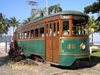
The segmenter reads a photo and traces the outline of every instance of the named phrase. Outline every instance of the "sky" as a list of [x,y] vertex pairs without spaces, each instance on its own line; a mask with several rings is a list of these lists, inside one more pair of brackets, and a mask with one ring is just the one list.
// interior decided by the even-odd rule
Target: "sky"
[[[39,8],[44,9],[42,8],[46,7],[46,0],[0,0],[0,13],[4,14],[5,16],[6,14],[6,18],[10,19],[12,17],[16,17],[17,20],[20,20],[21,23],[22,21],[27,19],[27,18],[31,16],[31,11],[32,7],[25,2],[28,1],[34,1],[39,3],[39,6],[36,8]],[[84,11],[84,7],[85,7],[92,4],[93,3],[98,1],[96,0],[48,0],[48,7],[53,5],[60,4],[60,8],[61,7],[63,11],[66,10],[74,10],[83,12]],[[94,37],[94,42],[100,42],[100,35],[96,33],[95,32],[93,39]],[[98,16],[96,15],[98,14],[90,14],[92,13],[88,14],[90,16],[88,17],[94,16],[94,17],[96,20]],[[13,30],[11,27],[11,35],[13,31]],[[35,8],[34,5],[33,8]],[[10,32],[7,33],[10,34]]]

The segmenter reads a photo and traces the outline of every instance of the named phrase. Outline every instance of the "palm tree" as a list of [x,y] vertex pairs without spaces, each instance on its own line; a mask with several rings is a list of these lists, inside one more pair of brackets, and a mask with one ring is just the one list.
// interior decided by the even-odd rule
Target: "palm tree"
[[5,19],[6,15],[2,15],[2,13],[0,13],[0,29],[1,41],[2,39],[2,35],[3,33],[7,34],[8,30],[8,27],[10,27],[9,21],[6,17]]
[[38,9],[32,9],[31,12],[31,20],[33,20],[38,14]]
[[89,31],[89,35],[93,33],[91,32],[94,28],[94,30],[97,28],[94,17],[92,15],[92,17],[88,19]]
[[[58,3],[57,5],[51,6],[48,8],[48,14],[56,13],[62,11],[62,9]],[[46,7],[43,9],[46,10]]]
[[20,20],[17,21],[15,17],[11,17],[13,18],[10,18],[10,23],[13,28],[13,32],[14,32],[14,28],[19,26],[20,23],[19,22]]
[[31,14],[31,20],[32,20],[39,15],[40,16],[45,16],[46,12],[45,10],[41,10],[41,8],[37,8],[39,9],[32,9]]
[[31,18],[27,18],[27,20],[22,20],[25,21],[21,23],[24,25],[31,22]]
[[92,45],[93,43],[93,33],[96,31],[93,31],[97,29],[97,28],[94,17],[92,15],[92,17],[88,19],[89,31],[89,35],[92,34]]

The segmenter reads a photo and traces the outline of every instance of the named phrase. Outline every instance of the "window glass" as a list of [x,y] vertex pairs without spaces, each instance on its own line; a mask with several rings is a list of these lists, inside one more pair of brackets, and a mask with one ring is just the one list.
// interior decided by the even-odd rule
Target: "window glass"
[[22,33],[22,40],[23,38],[23,31]]
[[50,36],[52,36],[52,24],[50,22]]
[[19,36],[17,32],[17,38],[18,40],[18,36]]
[[44,27],[42,28],[40,28],[40,36],[43,37],[44,37]]
[[34,30],[31,30],[31,36],[33,39],[34,35]]
[[74,20],[73,21],[73,30],[72,31],[73,35],[87,35],[88,34],[88,30],[86,24],[86,22],[82,22]]
[[69,21],[63,21],[63,35],[69,35]]
[[56,36],[56,23],[54,23],[53,27],[54,25],[54,31],[53,35]]
[[28,31],[28,33],[27,37],[30,38],[30,31]]
[[57,22],[57,35],[59,35],[59,22]]
[[18,39],[20,39],[20,33],[18,33]]
[[35,29],[35,37],[38,37],[38,29]]
[[28,33],[24,32],[24,38],[26,39],[27,34]]
[[20,37],[21,40],[21,33],[19,33]]
[[48,35],[48,23],[47,25],[47,37]]

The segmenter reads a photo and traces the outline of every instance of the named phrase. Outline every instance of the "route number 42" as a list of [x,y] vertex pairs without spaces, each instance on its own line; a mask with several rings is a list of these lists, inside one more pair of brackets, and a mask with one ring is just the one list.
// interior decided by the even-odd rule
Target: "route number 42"
[[67,48],[70,49],[76,49],[76,48],[75,44],[68,44]]

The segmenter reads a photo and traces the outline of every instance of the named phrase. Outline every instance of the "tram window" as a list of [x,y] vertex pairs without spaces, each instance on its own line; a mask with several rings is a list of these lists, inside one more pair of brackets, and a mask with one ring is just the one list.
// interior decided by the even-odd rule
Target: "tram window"
[[40,28],[40,36],[43,37],[44,37],[44,27],[42,28]]
[[17,34],[17,40],[18,38],[18,32]]
[[73,32],[72,30],[73,35],[87,35],[88,33],[88,31],[86,27],[86,22],[73,21]]
[[35,29],[35,37],[38,37],[38,29]]
[[47,25],[47,37],[48,35],[48,23]]
[[26,39],[27,34],[28,33],[24,32],[24,38]]
[[63,35],[69,35],[69,21],[63,21]]
[[30,38],[30,31],[28,31],[28,36],[26,37]]
[[54,25],[54,31],[53,35],[56,36],[56,23],[54,23],[53,27]]
[[18,39],[20,39],[20,33],[18,33]]
[[52,36],[52,24],[50,22],[50,36]]
[[57,22],[57,35],[59,35],[59,22]]
[[34,35],[34,30],[31,30],[31,36],[33,39]]
[[21,33],[19,33],[19,37],[21,40]]
[[22,40],[23,38],[23,32],[22,34]]

